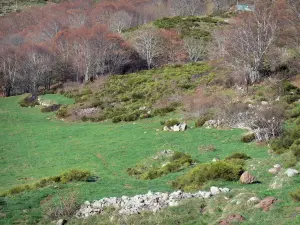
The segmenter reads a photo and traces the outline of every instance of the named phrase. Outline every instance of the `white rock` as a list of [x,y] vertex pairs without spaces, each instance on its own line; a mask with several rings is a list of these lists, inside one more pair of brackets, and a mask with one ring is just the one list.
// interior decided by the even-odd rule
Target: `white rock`
[[166,126],[164,126],[163,130],[166,131],[170,131],[170,129]]
[[298,170],[289,168],[290,169],[287,169],[285,173],[288,177],[292,177],[298,174],[299,173]]
[[179,132],[181,129],[180,130],[180,125],[176,126],[178,125],[174,125],[174,126],[170,128],[175,132]]
[[276,168],[280,168],[281,170],[281,165],[280,164],[276,164],[272,167]]
[[170,201],[169,204],[170,207],[178,206],[180,204],[178,202],[174,201]]
[[257,197],[251,197],[248,201],[247,199],[247,203],[250,204],[256,204],[260,202],[260,199]]
[[220,193],[220,189],[218,187],[212,186],[210,189],[210,191],[212,195],[216,195]]
[[226,193],[230,191],[229,188],[219,188],[220,191],[224,193]]

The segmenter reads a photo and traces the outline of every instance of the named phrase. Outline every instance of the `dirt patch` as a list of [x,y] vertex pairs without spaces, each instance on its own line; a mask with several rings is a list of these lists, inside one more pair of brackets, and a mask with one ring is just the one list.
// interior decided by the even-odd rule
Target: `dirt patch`
[[99,153],[95,154],[97,158],[99,158],[102,162],[103,164],[107,169],[108,165],[106,161],[103,156]]
[[245,221],[245,219],[242,215],[236,214],[231,214],[233,215],[229,215],[226,219],[219,221],[219,225],[229,225],[233,223],[231,222],[241,222]]

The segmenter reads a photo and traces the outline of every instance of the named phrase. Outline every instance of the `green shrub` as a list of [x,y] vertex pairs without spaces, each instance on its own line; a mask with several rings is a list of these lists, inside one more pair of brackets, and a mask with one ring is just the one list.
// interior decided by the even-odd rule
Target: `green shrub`
[[88,171],[72,169],[72,170],[66,172],[60,175],[60,182],[65,183],[73,181],[86,181],[91,175],[92,174]]
[[271,142],[271,147],[274,151],[275,153],[280,154],[285,152],[288,151],[293,144],[297,139],[300,139],[300,126],[294,126],[286,129],[281,137],[273,140]]
[[249,143],[255,140],[255,134],[253,133],[249,133],[247,134],[246,134],[242,136],[241,141],[245,143]]
[[295,201],[300,202],[300,188],[299,188],[293,192],[290,193],[290,195],[294,200]]
[[297,141],[296,139],[290,148],[294,156],[296,157],[297,161],[300,161],[300,139],[297,139]]
[[297,107],[293,109],[289,112],[289,117],[294,118],[300,117],[300,107]]
[[54,104],[50,106],[46,106],[42,108],[41,107],[41,112],[44,113],[49,112],[53,112],[59,110],[59,108],[62,106],[59,104]]
[[60,107],[60,109],[56,112],[56,116],[60,118],[64,118],[68,116],[69,115],[68,112],[68,107],[67,106],[64,106]]
[[229,156],[224,159],[227,160],[236,159],[240,159],[247,160],[252,158],[244,153],[234,153]]
[[[148,163],[144,165],[137,165],[136,167],[127,169],[127,173],[131,176],[135,176],[139,179],[145,180],[149,180],[157,178],[170,173],[179,171],[190,166],[194,163],[191,156],[185,153],[179,152],[174,152],[172,155],[164,159],[164,163],[162,164],[157,165],[156,161],[153,165]],[[167,158],[168,160],[166,163]]]
[[180,121],[177,119],[170,119],[166,121],[165,121],[164,125],[168,127],[174,126],[175,125],[180,124]]
[[213,117],[209,114],[204,114],[206,115],[202,115],[195,123],[195,127],[202,127],[205,123],[207,121],[211,119]]
[[39,105],[39,104],[36,97],[34,97],[31,95],[25,95],[27,96],[19,101],[19,105],[22,107],[33,107],[37,105]]
[[224,161],[216,161],[218,162],[211,163],[201,164],[191,170],[185,174],[181,176],[175,181],[173,182],[173,186],[176,188],[182,188],[185,190],[189,190],[199,188],[206,182],[208,181],[222,179],[220,180],[234,181],[238,180],[243,171],[242,166],[235,164],[234,164],[229,161],[228,162]]

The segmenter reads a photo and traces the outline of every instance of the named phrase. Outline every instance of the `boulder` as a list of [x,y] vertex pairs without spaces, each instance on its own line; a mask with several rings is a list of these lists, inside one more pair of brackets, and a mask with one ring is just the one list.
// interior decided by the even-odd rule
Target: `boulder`
[[279,173],[278,172],[281,170],[277,168],[271,168],[267,171],[270,173],[275,175]]
[[261,200],[257,197],[252,197],[246,201],[248,202],[246,203],[251,204],[256,204],[260,202]]
[[210,191],[212,195],[216,195],[220,193],[221,192],[219,188],[214,186],[213,185],[210,189]]
[[270,207],[278,200],[274,197],[267,197],[265,198],[261,201],[260,202],[257,207],[263,209],[263,211],[267,212],[268,210],[269,212]]
[[247,171],[246,171],[241,175],[240,180],[240,182],[244,184],[251,184],[255,182],[256,180],[256,178]]
[[185,123],[183,123],[178,126],[180,126],[180,130],[183,131],[187,130],[187,124]]
[[174,132],[178,132],[182,129],[180,129],[180,125],[173,125],[175,126],[171,127],[171,131],[172,129]]
[[292,177],[300,173],[299,172],[298,170],[289,168],[290,169],[287,169],[285,173],[288,177]]
[[240,222],[246,221],[245,220],[245,219],[242,215],[238,214],[231,214],[233,215],[229,215],[226,219],[219,221],[219,225],[229,225],[233,223]]
[[163,130],[166,131],[170,131],[169,127],[165,126],[164,126]]
[[68,222],[64,219],[61,219],[57,221],[56,225],[63,225],[67,223]]

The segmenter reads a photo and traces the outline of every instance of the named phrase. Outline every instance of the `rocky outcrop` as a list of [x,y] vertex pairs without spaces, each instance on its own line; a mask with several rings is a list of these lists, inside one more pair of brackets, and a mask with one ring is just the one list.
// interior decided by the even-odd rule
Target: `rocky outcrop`
[[76,215],[79,218],[85,218],[96,214],[100,214],[108,207],[112,207],[117,210],[121,214],[128,215],[141,213],[143,211],[149,211],[156,212],[164,208],[173,206],[177,206],[181,200],[193,198],[208,198],[214,195],[224,192],[229,192],[229,188],[224,188],[212,187],[211,190],[213,191],[201,191],[194,193],[189,193],[181,191],[177,191],[170,193],[161,193],[159,192],[153,193],[150,191],[144,195],[138,195],[131,197],[126,196],[105,198],[91,203],[86,201],[77,212]]
[[278,200],[274,197],[267,197],[261,201],[257,206],[259,208],[264,209],[262,210],[266,212],[269,211],[270,207]]
[[275,175],[278,174],[281,169],[281,165],[277,164],[272,167],[274,168],[271,168],[267,171],[270,173]]

